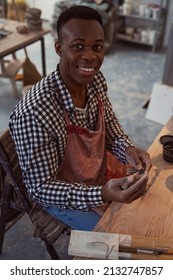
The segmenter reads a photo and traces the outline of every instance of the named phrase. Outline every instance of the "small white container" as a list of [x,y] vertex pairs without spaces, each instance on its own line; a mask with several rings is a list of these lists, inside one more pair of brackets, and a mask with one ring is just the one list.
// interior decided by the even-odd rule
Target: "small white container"
[[123,14],[126,15],[130,15],[132,11],[133,6],[129,4],[125,4],[127,3],[123,4]]
[[142,4],[140,4],[139,7],[139,14],[141,17],[145,17],[145,13],[146,5]]
[[149,35],[149,42],[152,46],[153,45],[155,41],[156,32],[157,31],[152,29],[148,31]]
[[149,34],[148,30],[141,30],[141,41],[144,43],[148,43],[149,41]]
[[152,17],[154,20],[158,20],[160,16],[160,8],[153,8],[152,11]]
[[144,17],[145,16],[147,18],[151,18],[152,14],[152,9],[149,7],[145,7]]

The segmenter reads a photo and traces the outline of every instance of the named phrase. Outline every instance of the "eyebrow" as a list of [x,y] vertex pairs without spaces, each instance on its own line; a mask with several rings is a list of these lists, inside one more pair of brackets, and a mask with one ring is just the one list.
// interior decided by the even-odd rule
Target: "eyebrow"
[[[81,41],[85,42],[85,40],[84,39],[79,37],[80,38],[74,38],[76,39],[72,40],[72,43],[75,43],[77,41]],[[104,40],[102,39],[98,39],[96,40],[95,41],[95,42],[99,42],[104,43]]]

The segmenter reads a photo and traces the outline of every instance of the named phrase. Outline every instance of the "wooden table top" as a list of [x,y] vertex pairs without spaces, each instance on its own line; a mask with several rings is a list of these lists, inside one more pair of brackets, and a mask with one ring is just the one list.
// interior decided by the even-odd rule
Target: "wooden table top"
[[107,232],[111,233],[128,234],[133,236],[144,237],[167,238],[173,238],[173,164],[164,161],[162,157],[162,146],[159,140],[160,136],[167,134],[173,134],[173,116],[163,128],[150,147],[148,151],[151,157],[153,165],[149,175],[148,190],[143,197],[129,204],[116,203],[112,203],[103,216],[97,225],[95,229],[97,231]]
[[11,20],[5,20],[5,30],[10,31],[11,33],[5,37],[0,39],[0,58],[1,58],[21,48],[23,48],[32,43],[35,42],[44,36],[45,34],[50,33],[50,29],[46,28],[41,29],[43,30],[37,31],[29,31],[29,32],[25,34],[21,34],[17,32],[16,27],[22,23],[19,23],[19,22]]

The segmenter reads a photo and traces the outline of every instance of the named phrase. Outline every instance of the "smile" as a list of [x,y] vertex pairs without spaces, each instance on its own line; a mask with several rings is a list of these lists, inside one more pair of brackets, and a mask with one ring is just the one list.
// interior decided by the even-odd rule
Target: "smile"
[[91,72],[95,70],[95,68],[88,68],[82,67],[78,67],[80,70],[88,72]]

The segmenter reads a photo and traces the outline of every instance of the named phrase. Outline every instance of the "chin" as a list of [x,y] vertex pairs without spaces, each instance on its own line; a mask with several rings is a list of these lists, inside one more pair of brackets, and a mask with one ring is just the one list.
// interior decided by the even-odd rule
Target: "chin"
[[82,77],[79,81],[79,83],[84,84],[84,85],[87,84],[91,83],[94,79],[95,75],[94,76],[90,76],[86,77],[88,76]]

